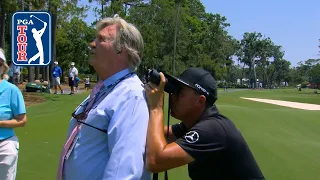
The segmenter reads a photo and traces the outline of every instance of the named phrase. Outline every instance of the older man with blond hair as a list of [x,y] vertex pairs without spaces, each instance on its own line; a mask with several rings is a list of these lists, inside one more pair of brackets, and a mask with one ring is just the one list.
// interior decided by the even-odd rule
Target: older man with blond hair
[[96,38],[91,44],[91,48],[92,56],[89,63],[95,70],[101,79],[93,89],[89,97],[84,100],[72,114],[67,140],[63,148],[60,159],[58,175],[57,179],[74,180],[146,180],[151,179],[151,175],[145,168],[145,153],[146,138],[149,115],[148,108],[142,83],[135,72],[140,63],[144,46],[143,38],[137,28],[116,15],[115,17],[102,19],[97,25],[97,31]]

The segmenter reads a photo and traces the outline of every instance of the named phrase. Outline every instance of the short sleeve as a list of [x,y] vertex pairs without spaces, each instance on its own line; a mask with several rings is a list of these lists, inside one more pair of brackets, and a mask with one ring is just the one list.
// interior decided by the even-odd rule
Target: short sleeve
[[180,138],[186,134],[187,133],[187,129],[185,125],[184,126],[183,122],[179,123],[174,125],[172,125],[171,129],[172,127],[172,131],[176,138]]
[[226,148],[226,137],[225,132],[223,128],[217,121],[211,120],[208,120],[200,122],[193,127],[182,137],[176,140],[176,143],[195,159],[198,160],[203,160],[208,158],[212,158],[224,149]]
[[11,95],[11,106],[13,114],[14,117],[21,114],[25,114],[26,113],[26,109],[24,101],[24,99],[20,90],[18,89],[13,89]]

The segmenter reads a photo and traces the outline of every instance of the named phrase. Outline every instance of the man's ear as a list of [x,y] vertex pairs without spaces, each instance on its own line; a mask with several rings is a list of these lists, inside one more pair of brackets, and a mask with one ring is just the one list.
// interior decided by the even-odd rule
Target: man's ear
[[120,48],[119,46],[117,50],[116,50],[118,55],[121,55],[123,53],[127,53],[126,49],[122,46],[120,46]]
[[205,105],[206,103],[206,97],[204,95],[200,95],[199,102],[198,100],[199,105]]

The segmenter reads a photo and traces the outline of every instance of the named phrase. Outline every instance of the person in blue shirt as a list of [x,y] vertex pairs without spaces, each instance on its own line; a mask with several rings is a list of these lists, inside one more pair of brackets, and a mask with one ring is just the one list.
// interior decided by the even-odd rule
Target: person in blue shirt
[[140,64],[144,47],[144,43],[141,35],[135,26],[116,15],[114,18],[106,18],[97,23],[97,30],[96,39],[90,44],[92,56],[88,63],[95,69],[101,80],[94,87],[90,95],[77,107],[72,115],[66,142],[63,147],[60,158],[57,177],[58,180],[147,180],[151,179],[151,173],[145,168],[146,138],[149,115],[143,84],[135,72]]
[[54,94],[57,94],[57,86],[58,86],[61,92],[62,95],[63,93],[63,91],[60,85],[61,84],[60,81],[60,77],[62,74],[62,70],[59,66],[57,60],[56,62],[55,60],[54,65],[52,72],[53,80],[52,84],[54,87]]
[[76,93],[78,91],[78,87],[80,79],[78,76],[76,76],[74,81],[75,91]]
[[4,52],[0,47],[0,165],[0,179],[6,180],[10,180],[15,179],[17,170],[17,165],[19,150],[19,142],[14,132],[14,128],[25,126],[27,118],[26,115],[26,110],[24,100],[21,92],[18,87],[1,78],[7,73],[9,68],[6,62]]

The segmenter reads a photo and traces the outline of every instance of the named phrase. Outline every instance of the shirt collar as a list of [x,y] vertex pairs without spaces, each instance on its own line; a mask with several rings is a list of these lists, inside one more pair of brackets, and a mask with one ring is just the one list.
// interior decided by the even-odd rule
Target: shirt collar
[[104,80],[104,86],[106,87],[110,85],[119,79],[123,77],[129,73],[132,72],[129,68],[125,68],[127,69],[124,69],[114,74],[108,78]]
[[207,119],[208,117],[212,117],[218,114],[219,114],[218,108],[217,108],[215,104],[213,106],[209,107],[206,109],[205,110],[201,116],[199,120],[200,121]]

